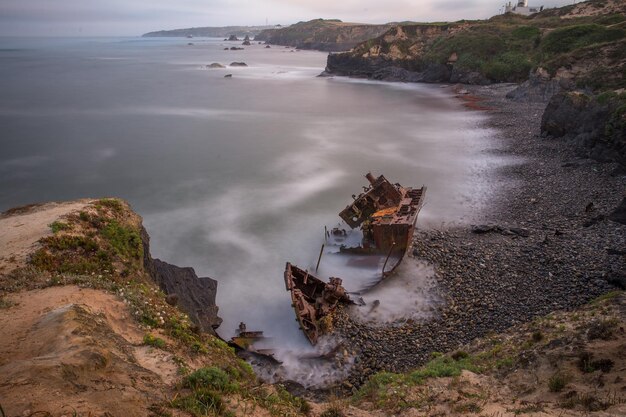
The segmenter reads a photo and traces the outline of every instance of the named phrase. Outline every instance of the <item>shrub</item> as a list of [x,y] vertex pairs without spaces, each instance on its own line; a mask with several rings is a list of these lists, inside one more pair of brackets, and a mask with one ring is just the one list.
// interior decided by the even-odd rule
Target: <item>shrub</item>
[[557,29],[546,35],[542,43],[542,50],[547,53],[554,54],[569,52],[576,49],[594,44],[618,40],[624,37],[626,33],[623,29],[613,28],[607,28],[601,25],[595,24],[580,24]]
[[614,329],[617,324],[615,320],[602,320],[600,321],[596,321],[591,324],[588,330],[587,336],[589,340],[597,340],[595,339],[609,340],[613,337]]
[[162,349],[166,346],[165,340],[162,339],[154,336],[151,334],[146,334],[143,339],[143,343],[150,346],[156,347]]
[[53,234],[57,234],[58,232],[71,229],[71,227],[69,224],[59,221],[55,221],[49,225],[53,233]]
[[529,39],[538,37],[540,34],[539,28],[532,26],[519,26],[513,30],[511,34],[514,38],[523,39]]
[[94,205],[99,208],[101,208],[105,207],[110,209],[114,212],[120,214],[123,210],[123,205],[121,201],[117,199],[109,198],[105,198],[98,200]]
[[492,60],[486,61],[482,68],[484,75],[495,81],[519,81],[525,79],[533,66],[528,56],[520,52],[511,51],[504,53]]
[[181,409],[190,413],[194,416],[204,416],[217,414],[218,415],[224,413],[224,404],[220,394],[211,390],[202,388],[204,389],[199,389],[186,396],[176,399],[172,402],[172,406]]
[[338,405],[332,405],[319,415],[321,416],[319,417],[344,417],[345,415],[342,410]]
[[201,368],[193,372],[185,378],[183,382],[184,386],[195,390],[201,388],[206,388],[218,391],[231,392],[236,390],[236,384],[232,383],[228,374],[222,369],[215,367],[204,367],[206,368]]
[[550,377],[548,381],[548,387],[550,392],[561,392],[566,385],[567,385],[567,381],[566,377],[562,374],[558,372],[557,372]]
[[102,230],[102,235],[108,240],[111,245],[119,255],[126,256],[137,259],[143,256],[143,246],[141,238],[138,232],[132,228],[121,225],[116,221],[112,219]]

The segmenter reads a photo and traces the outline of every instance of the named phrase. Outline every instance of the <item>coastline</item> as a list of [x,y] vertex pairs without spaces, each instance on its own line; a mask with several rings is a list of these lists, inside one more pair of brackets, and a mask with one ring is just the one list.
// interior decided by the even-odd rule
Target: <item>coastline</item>
[[401,372],[417,367],[429,360],[432,352],[448,352],[488,334],[501,331],[554,311],[574,309],[615,288],[614,283],[624,282],[624,255],[621,248],[626,247],[626,227],[606,218],[619,205],[626,187],[626,176],[619,174],[615,163],[601,163],[578,157],[565,140],[542,138],[540,134],[541,115],[547,103],[523,103],[510,101],[504,96],[515,86],[508,84],[494,84],[487,86],[463,86],[472,96],[480,98],[480,110],[488,109],[487,127],[498,129],[501,143],[498,153],[521,162],[499,168],[498,175],[507,181],[506,190],[494,198],[492,209],[484,213],[481,224],[417,231],[412,255],[407,261],[423,260],[435,266],[435,279],[439,294],[445,301],[433,319],[394,326],[373,326],[353,321],[344,311],[339,315],[338,326],[349,350],[359,352],[357,360],[343,388],[349,391],[365,383],[370,376],[381,370]]

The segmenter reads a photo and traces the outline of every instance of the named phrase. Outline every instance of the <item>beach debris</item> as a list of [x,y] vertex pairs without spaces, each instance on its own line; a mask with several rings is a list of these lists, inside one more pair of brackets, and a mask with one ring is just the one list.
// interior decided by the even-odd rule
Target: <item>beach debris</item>
[[265,356],[274,359],[274,353],[273,349],[262,347],[268,344],[271,339],[264,336],[263,331],[248,331],[245,322],[240,322],[235,336],[232,337],[230,343],[236,349],[242,350],[256,355]]

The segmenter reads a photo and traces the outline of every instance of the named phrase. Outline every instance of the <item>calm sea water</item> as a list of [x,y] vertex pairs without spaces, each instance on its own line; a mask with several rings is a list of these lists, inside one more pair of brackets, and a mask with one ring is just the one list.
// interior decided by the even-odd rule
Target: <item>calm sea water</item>
[[[472,215],[482,210],[494,191],[489,174],[501,161],[489,155],[495,133],[481,127],[485,115],[465,110],[449,92],[437,86],[376,83],[349,79],[315,77],[325,68],[325,53],[254,45],[242,51],[223,51],[233,43],[212,39],[193,39],[190,47],[187,39],[124,38],[72,39],[0,39],[0,210],[33,202],[117,195],[128,200],[141,215],[152,238],[152,255],[182,266],[193,266],[199,275],[219,279],[218,301],[224,322],[219,333],[228,338],[241,320],[251,329],[263,329],[281,345],[304,346],[282,279],[286,260],[309,269],[315,265],[325,226],[333,227],[339,220],[337,214],[366,183],[363,175],[370,171],[407,186],[428,185],[427,201],[417,224],[423,228],[445,223],[471,221]],[[333,275],[359,277],[323,260],[319,276]],[[206,69],[207,63],[228,64],[234,61],[247,62],[248,68]]]

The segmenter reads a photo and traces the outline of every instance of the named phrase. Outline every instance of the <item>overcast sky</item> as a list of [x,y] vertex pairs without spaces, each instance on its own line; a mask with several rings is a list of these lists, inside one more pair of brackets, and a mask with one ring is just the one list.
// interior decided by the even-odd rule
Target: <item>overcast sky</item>
[[[408,20],[417,21],[451,21],[463,19],[487,18],[499,12],[504,0],[280,0],[0,0],[0,36],[37,36],[42,35],[65,36],[132,36],[155,30],[205,26],[250,25],[263,25],[267,21],[271,24],[288,24],[316,18],[337,18],[347,21],[373,23]],[[530,5],[560,6],[573,3],[573,0],[530,0]]]

